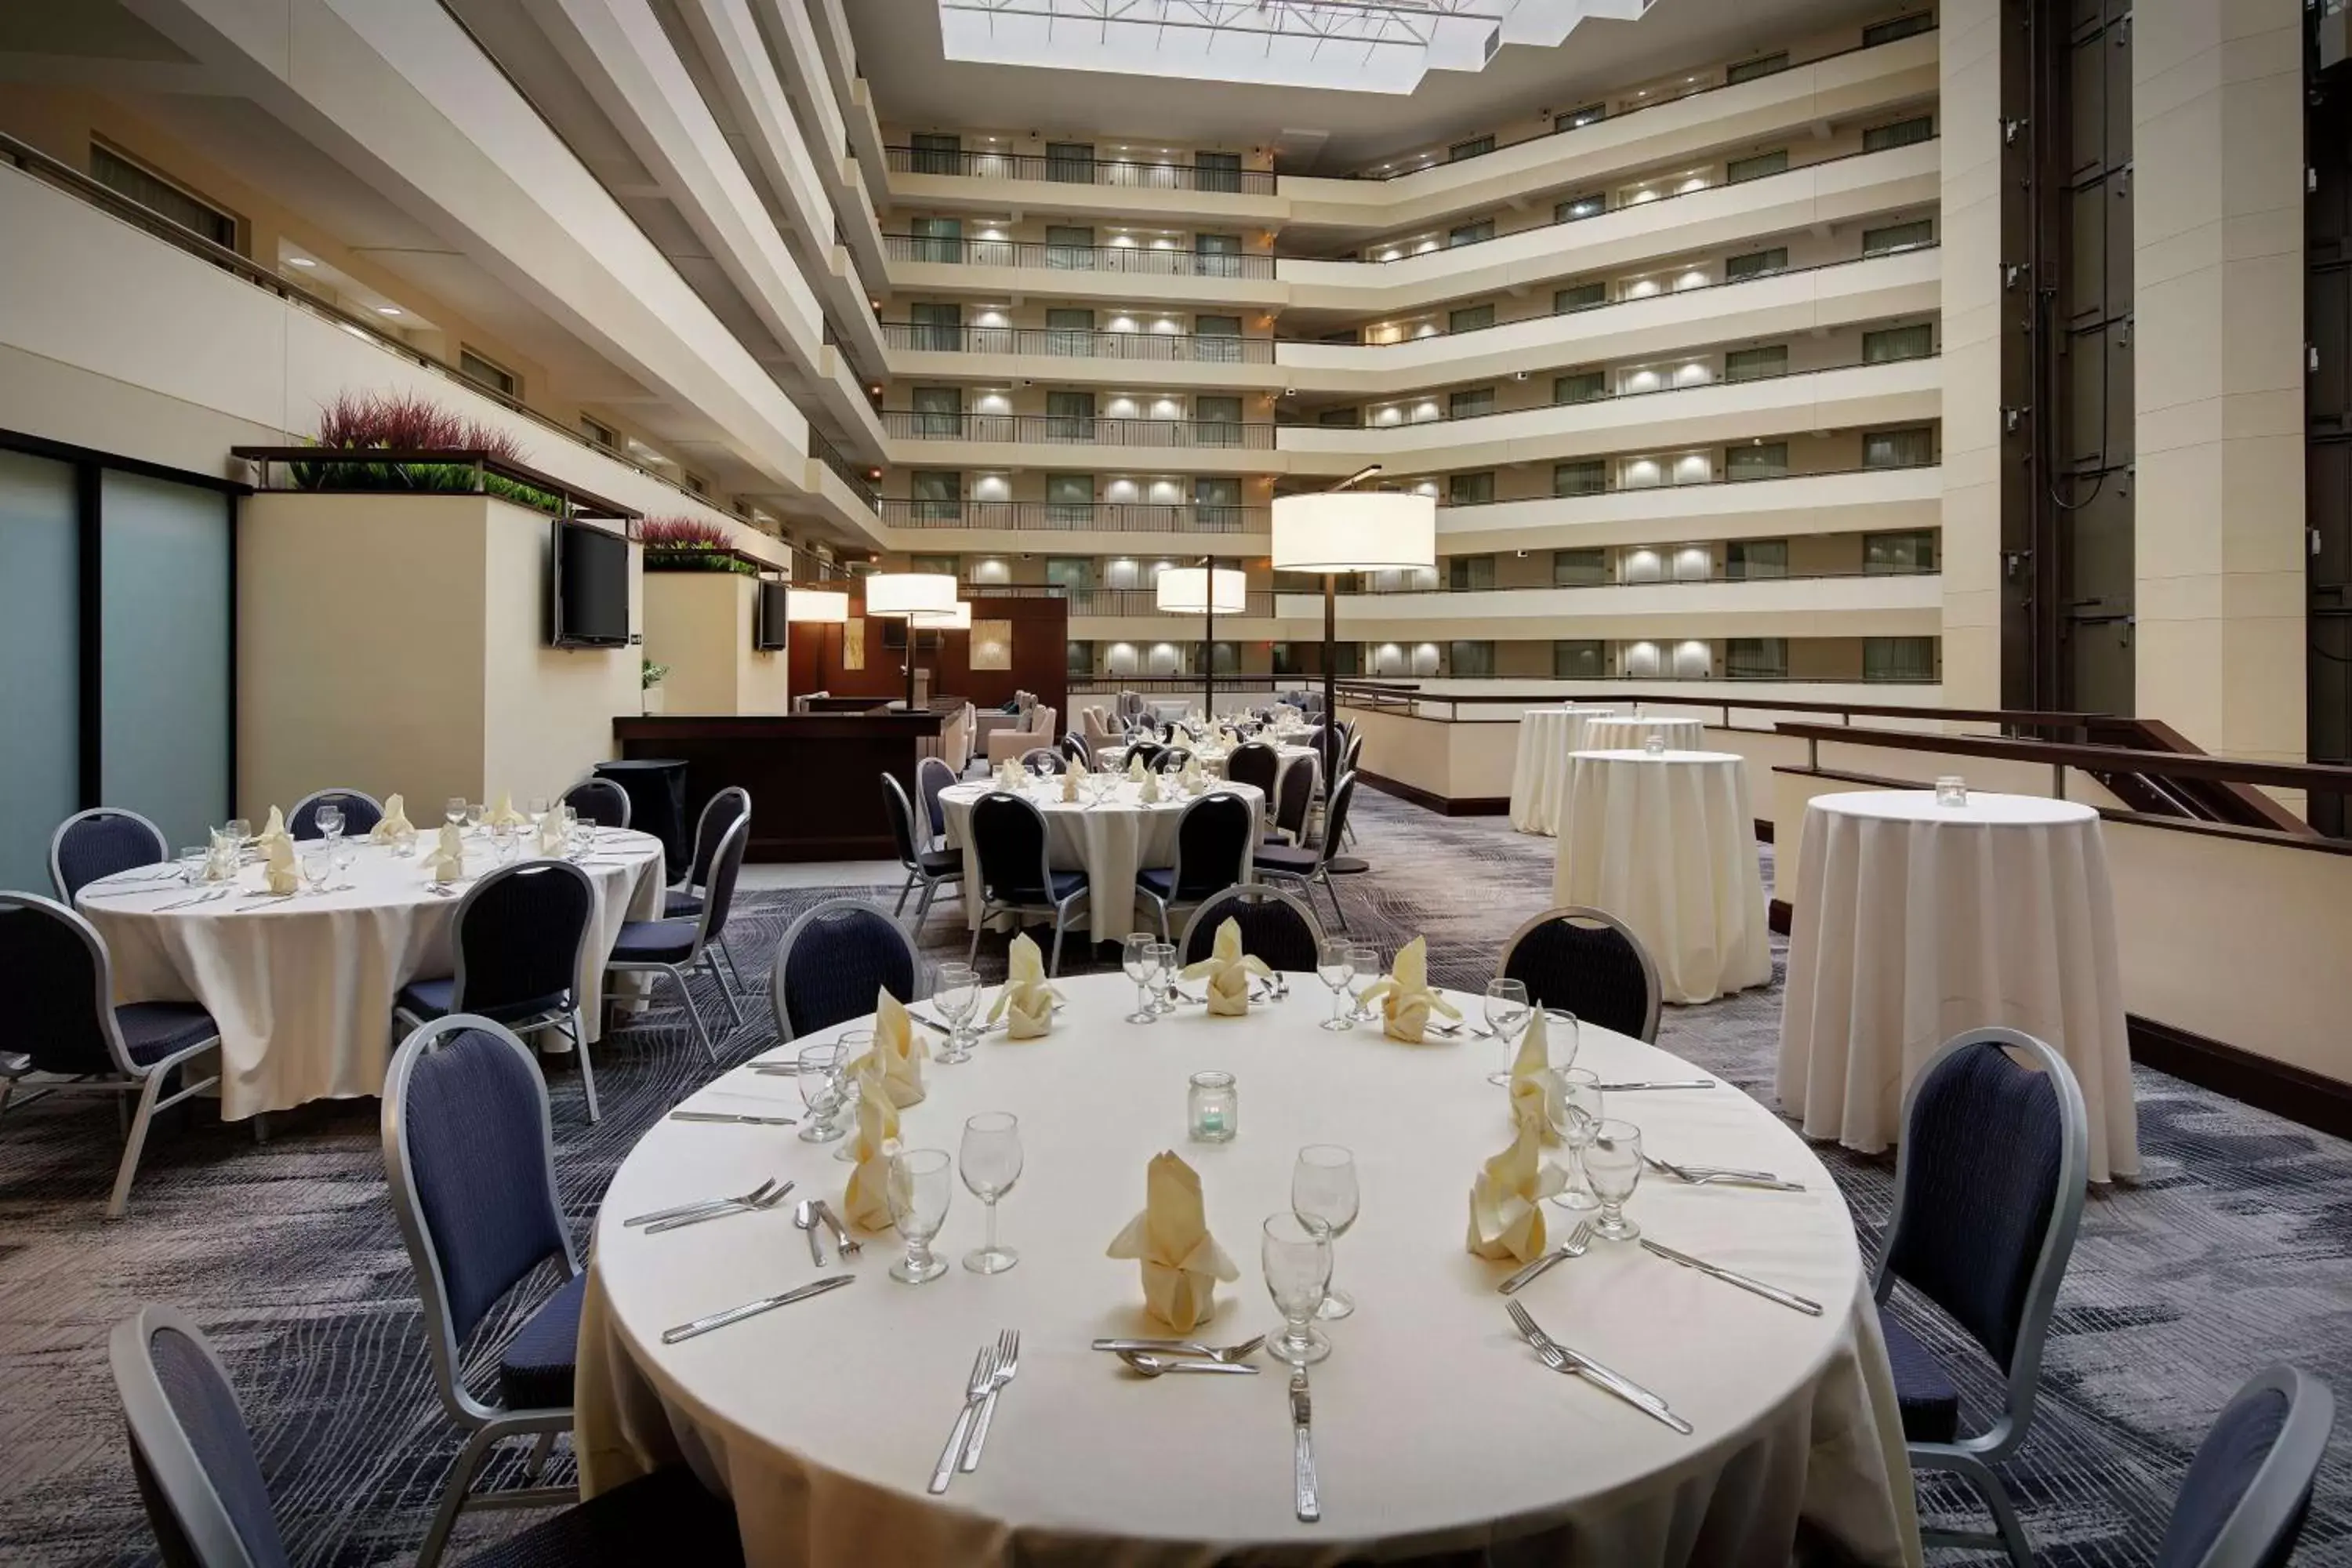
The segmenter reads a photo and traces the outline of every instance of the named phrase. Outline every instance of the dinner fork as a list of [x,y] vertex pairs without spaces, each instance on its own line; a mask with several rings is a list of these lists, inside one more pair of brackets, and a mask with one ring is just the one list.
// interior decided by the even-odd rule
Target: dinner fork
[[1770,1173],[1680,1165],[1659,1159],[1644,1152],[1642,1159],[1648,1167],[1688,1184],[1728,1184],[1769,1191],[1801,1192],[1805,1190],[1801,1184],[1784,1181]]
[[761,1212],[777,1206],[793,1189],[794,1184],[788,1180],[782,1186],[754,1201],[736,1201],[657,1221],[646,1226],[646,1234],[652,1235],[740,1213]]
[[933,1496],[946,1492],[965,1446],[978,1407],[992,1385],[996,1352],[993,1346],[984,1345],[978,1353],[966,1385],[966,1397],[927,1489]]
[[1559,1262],[1571,1258],[1580,1257],[1588,1250],[1592,1237],[1592,1228],[1590,1222],[1580,1222],[1563,1244],[1541,1255],[1501,1282],[1497,1290],[1506,1295],[1513,1294]]
[[1514,1301],[1507,1305],[1509,1316],[1546,1365],[1556,1372],[1580,1376],[1685,1436],[1692,1435],[1692,1426],[1669,1409],[1663,1399],[1589,1358],[1570,1351],[1551,1339],[1520,1303]]
[[165,912],[210,903],[230,897],[234,889],[224,888],[214,889],[202,894],[157,906],[148,912]]
[[637,1226],[677,1217],[684,1215],[733,1204],[747,1204],[755,1202],[767,1194],[777,1184],[772,1176],[747,1193],[739,1196],[708,1199],[630,1216],[623,1220],[625,1226]]
[[1249,1357],[1264,1345],[1266,1336],[1260,1334],[1235,1345],[1225,1347],[1214,1347],[1197,1341],[1175,1339],[1097,1339],[1091,1343],[1093,1350],[1122,1354],[1130,1353],[1179,1355],[1235,1364]]
[[1021,1336],[1017,1330],[1006,1330],[1000,1332],[997,1349],[997,1363],[992,1373],[991,1384],[974,1423],[959,1468],[964,1474],[977,1470],[999,1394],[1017,1373]]

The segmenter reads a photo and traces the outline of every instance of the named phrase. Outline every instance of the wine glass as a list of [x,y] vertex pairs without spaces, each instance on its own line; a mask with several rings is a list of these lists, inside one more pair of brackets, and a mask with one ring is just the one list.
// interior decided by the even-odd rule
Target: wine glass
[[494,856],[498,865],[507,865],[515,859],[519,847],[517,832],[511,825],[497,824],[490,828],[490,836]]
[[932,998],[952,1026],[949,1042],[937,1059],[943,1064],[956,1064],[969,1059],[971,1054],[967,1026],[980,1002],[981,984],[975,970],[961,963],[946,963],[939,967]]
[[[856,1071],[858,1063],[873,1050],[873,1030],[845,1030],[835,1037],[843,1057],[837,1079],[841,1098],[840,1113],[845,1121],[854,1114],[863,1093]],[[856,1143],[845,1140],[835,1151],[833,1159],[840,1163],[856,1163]]]
[[1318,979],[1333,993],[1332,1016],[1318,1026],[1327,1031],[1349,1031],[1354,1027],[1352,1020],[1342,1013],[1340,1000],[1347,992],[1354,972],[1350,947],[1343,941],[1326,940],[1318,947],[1317,972]]
[[246,848],[252,842],[252,828],[248,819],[238,818],[228,821],[224,830],[226,836],[234,847],[236,859],[241,862]]
[[445,820],[451,826],[462,826],[467,814],[468,803],[463,796],[448,797],[445,804]]
[[[1339,1145],[1318,1144],[1303,1147],[1297,1156],[1292,1177],[1291,1200],[1294,1214],[1306,1220],[1317,1221],[1328,1228],[1334,1243],[1350,1228],[1360,1213],[1360,1196],[1356,1165],[1351,1151]],[[1327,1320],[1344,1318],[1356,1310],[1352,1297],[1339,1289],[1329,1288],[1315,1316]]]
[[984,1246],[964,1255],[962,1265],[967,1270],[984,1275],[1005,1271],[1018,1264],[1018,1252],[999,1245],[996,1232],[998,1201],[1013,1186],[1022,1172],[1024,1160],[1016,1115],[1007,1112],[987,1112],[966,1120],[959,1154],[959,1170],[966,1188],[983,1202],[986,1215]]
[[947,1265],[932,1254],[929,1245],[942,1226],[952,1200],[952,1163],[947,1151],[929,1148],[906,1151],[891,1158],[886,1182],[887,1203],[898,1235],[907,1242],[908,1251],[887,1270],[893,1278],[908,1284],[924,1284],[947,1273]]
[[483,826],[488,815],[488,808],[486,803],[478,801],[469,801],[467,805],[466,816],[467,826],[469,829],[479,830]]
[[310,893],[315,894],[322,892],[332,872],[332,851],[320,840],[316,847],[306,850],[300,857],[299,869],[301,880]]
[[831,1142],[843,1137],[845,1130],[834,1120],[845,1101],[842,1073],[849,1056],[840,1043],[809,1045],[796,1053],[797,1082],[802,1100],[812,1115],[797,1135],[800,1141],[817,1142]]
[[338,887],[349,888],[348,874],[357,858],[357,845],[347,837],[331,840],[331,859],[332,867],[338,879]]
[[1176,950],[1172,943],[1154,942],[1149,951],[1156,971],[1158,995],[1152,1005],[1155,1013],[1167,1016],[1177,1011],[1173,996],[1179,967]]
[[190,885],[200,884],[205,879],[205,869],[210,850],[204,846],[180,847],[177,856],[182,881]]
[[314,821],[323,837],[331,843],[341,837],[344,830],[344,816],[341,806],[333,804],[322,804],[314,812]]
[[1267,1347],[1270,1354],[1296,1367],[1323,1361],[1330,1352],[1330,1341],[1312,1325],[1328,1290],[1332,1259],[1330,1229],[1320,1222],[1286,1211],[1267,1217],[1262,1228],[1261,1262],[1269,1294],[1285,1321],[1285,1332]]
[[1601,1217],[1594,1226],[1595,1236],[1612,1241],[1630,1241],[1640,1237],[1639,1226],[1624,1218],[1621,1208],[1637,1188],[1643,1170],[1641,1133],[1635,1124],[1622,1120],[1605,1119],[1596,1124],[1580,1153],[1581,1166],[1600,1204]]
[[1157,943],[1148,932],[1137,931],[1127,935],[1122,947],[1122,967],[1127,977],[1138,986],[1138,1005],[1136,1011],[1127,1016],[1124,1021],[1132,1025],[1152,1025],[1159,1020],[1152,1004],[1150,990],[1158,965],[1151,950]]
[[549,803],[546,797],[527,797],[523,812],[534,828],[539,826],[549,809]]
[[1528,1025],[1532,1010],[1525,983],[1516,979],[1500,978],[1491,981],[1485,989],[1485,1022],[1505,1047],[1506,1063],[1504,1070],[1488,1073],[1487,1081],[1492,1084],[1508,1085],[1518,1039]]
[[1372,1016],[1365,1011],[1361,1000],[1362,994],[1381,976],[1381,963],[1378,950],[1370,946],[1351,945],[1349,950],[1352,971],[1349,985],[1351,998],[1350,1017],[1360,1022],[1372,1022]]
[[1591,1211],[1600,1205],[1583,1173],[1582,1152],[1604,1115],[1604,1104],[1598,1074],[1590,1068],[1567,1068],[1554,1070],[1561,1088],[1564,1119],[1559,1130],[1570,1155],[1567,1163],[1568,1186],[1551,1199],[1557,1205],[1579,1211]]

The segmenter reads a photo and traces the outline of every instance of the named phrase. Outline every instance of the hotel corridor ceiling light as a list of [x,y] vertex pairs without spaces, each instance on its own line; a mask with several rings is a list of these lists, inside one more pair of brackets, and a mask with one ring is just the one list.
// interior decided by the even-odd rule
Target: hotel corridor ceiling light
[[1506,44],[1556,47],[1586,17],[1637,20],[1650,0],[939,0],[944,54],[950,60],[1390,93],[1410,93],[1429,68],[1478,71]]

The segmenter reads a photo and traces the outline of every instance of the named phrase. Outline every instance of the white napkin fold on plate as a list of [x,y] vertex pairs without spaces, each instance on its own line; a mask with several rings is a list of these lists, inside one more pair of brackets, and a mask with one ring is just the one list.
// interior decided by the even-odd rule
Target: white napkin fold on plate
[[267,848],[264,879],[268,891],[277,895],[289,895],[299,890],[299,876],[292,840],[282,832]]
[[536,836],[536,849],[542,857],[562,858],[568,848],[561,811],[551,809],[542,816]]
[[405,816],[403,795],[396,792],[389,795],[384,804],[383,818],[370,831],[371,841],[390,844],[404,830],[414,833],[414,828]]
[[1147,1205],[1108,1246],[1108,1257],[1139,1259],[1147,1312],[1180,1333],[1188,1333],[1215,1315],[1215,1284],[1239,1279],[1239,1269],[1208,1232],[1199,1174],[1172,1151],[1153,1157],[1147,1173]]
[[1158,773],[1147,773],[1142,781],[1138,797],[1139,805],[1155,805],[1160,800],[1160,779]]
[[1208,977],[1206,1009],[1210,1015],[1239,1016],[1248,1013],[1251,976],[1271,979],[1273,972],[1263,960],[1244,952],[1238,921],[1227,917],[1215,931],[1212,955],[1181,970],[1182,978]]
[[987,1017],[992,1024],[1001,1016],[1007,1018],[1007,1038],[1016,1040],[1041,1037],[1051,1032],[1055,1005],[1060,995],[1045,979],[1042,954],[1034,941],[1023,932],[1013,938],[1008,952],[1008,977]]
[[528,816],[513,807],[509,792],[502,790],[485,817],[488,826],[511,827],[528,825]]
[[843,1209],[848,1223],[863,1230],[877,1231],[891,1228],[893,1222],[887,1197],[889,1160],[899,1149],[899,1121],[897,1108],[891,1102],[881,1067],[870,1057],[860,1059],[868,1065],[856,1078],[859,1091],[857,1128],[849,1150],[855,1162],[844,1194]]
[[849,1064],[846,1070],[854,1076],[865,1072],[870,1063],[879,1068],[884,1091],[894,1107],[903,1109],[920,1102],[926,1096],[921,1062],[929,1057],[928,1047],[915,1032],[905,1007],[886,990],[877,988],[877,1005],[873,1044],[867,1055]]
[[1406,1043],[1423,1044],[1432,1012],[1458,1020],[1461,1014],[1428,985],[1425,939],[1418,935],[1398,952],[1390,974],[1367,987],[1358,1001],[1360,1007],[1369,1008],[1377,1001],[1382,1008],[1385,1033],[1391,1037]]
[[1521,1122],[1509,1147],[1486,1162],[1470,1192],[1467,1249],[1477,1257],[1496,1260],[1508,1258],[1526,1263],[1543,1252],[1548,1245],[1542,1201],[1567,1186],[1566,1172],[1540,1158],[1541,1133],[1533,1124]]
[[1131,754],[1127,772],[1129,782],[1139,784],[1146,782],[1150,775],[1140,754]]
[[269,808],[264,826],[254,840],[255,847],[267,857],[278,844],[283,843],[290,846],[291,839],[279,807],[273,805]]
[[1544,1011],[1538,1007],[1532,1011],[1511,1068],[1508,1091],[1514,1125],[1536,1125],[1546,1146],[1557,1146],[1562,1142],[1561,1128],[1567,1117],[1564,1087],[1559,1074],[1550,1068]]
[[436,884],[446,884],[466,877],[465,854],[461,832],[457,825],[445,823],[439,830],[436,847],[425,858],[425,867],[432,881]]

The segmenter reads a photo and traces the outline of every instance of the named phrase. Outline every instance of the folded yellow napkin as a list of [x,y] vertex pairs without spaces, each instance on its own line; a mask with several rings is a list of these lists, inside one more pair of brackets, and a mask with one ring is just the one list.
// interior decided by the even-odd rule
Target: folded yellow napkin
[[1140,784],[1146,782],[1150,775],[1140,754],[1132,754],[1127,771],[1128,776],[1130,782]]
[[495,804],[487,815],[486,821],[488,826],[514,827],[528,825],[528,816],[516,809],[511,803],[510,792],[501,791]]
[[1066,804],[1074,804],[1079,801],[1079,775],[1081,764],[1073,763],[1071,769],[1063,774],[1061,787],[1061,800]]
[[1560,1129],[1566,1119],[1566,1104],[1561,1079],[1549,1067],[1544,1012],[1539,1007],[1532,1011],[1512,1067],[1508,1089],[1514,1125],[1538,1127],[1543,1144],[1553,1147],[1562,1142]]
[[445,824],[439,830],[436,847],[424,863],[433,883],[441,884],[463,879],[466,875],[464,849],[459,827],[454,824]]
[[295,893],[300,884],[292,839],[281,832],[278,838],[269,844],[266,852],[265,884],[270,893],[281,895]]
[[1368,1008],[1377,1000],[1383,1011],[1385,1033],[1392,1038],[1408,1043],[1423,1044],[1432,1011],[1458,1021],[1460,1013],[1430,988],[1427,981],[1425,940],[1418,936],[1398,952],[1391,973],[1366,988],[1360,1000],[1360,1006]]
[[268,816],[260,832],[255,836],[254,844],[266,856],[280,842],[290,845],[291,840],[279,808],[273,805],[268,811]]
[[866,1071],[869,1063],[879,1068],[884,1090],[893,1106],[901,1109],[919,1103],[926,1097],[921,1063],[928,1056],[928,1047],[915,1033],[905,1007],[886,990],[877,989],[877,1005],[873,1045],[868,1054],[847,1065],[852,1076]]
[[1199,757],[1196,753],[1187,755],[1182,767],[1183,776],[1189,785],[1199,780],[1202,772]]
[[987,1017],[992,1024],[1002,1016],[1007,1018],[1008,1039],[1039,1038],[1050,1031],[1058,994],[1045,979],[1042,955],[1036,942],[1024,933],[1015,935],[1009,945],[1007,979]]
[[1486,1162],[1471,1190],[1467,1247],[1475,1256],[1496,1260],[1509,1258],[1525,1263],[1546,1249],[1547,1240],[1542,1200],[1565,1188],[1566,1173],[1540,1158],[1540,1133],[1535,1126],[1522,1122],[1510,1147]]
[[1160,799],[1160,781],[1158,773],[1147,773],[1142,781],[1138,798],[1139,804],[1146,805],[1157,804]]
[[1147,1205],[1109,1245],[1108,1257],[1139,1259],[1147,1309],[1150,1315],[1182,1334],[1209,1321],[1216,1311],[1215,1283],[1238,1279],[1239,1270],[1207,1230],[1199,1174],[1172,1151],[1154,1156],[1147,1173]]
[[560,809],[551,809],[542,817],[536,835],[536,848],[540,855],[551,858],[561,858],[567,850],[566,836]]
[[856,1131],[849,1148],[855,1163],[847,1184],[843,1205],[848,1223],[863,1230],[877,1231],[891,1228],[893,1222],[887,1195],[890,1159],[898,1150],[899,1121],[879,1067],[867,1058],[868,1068],[857,1076],[859,1093]]
[[1272,972],[1263,960],[1243,952],[1242,935],[1236,921],[1227,917],[1215,931],[1212,955],[1181,970],[1183,979],[1208,977],[1206,1011],[1216,1016],[1244,1016],[1248,1010],[1251,975],[1271,979]]
[[404,805],[402,795],[395,792],[384,803],[383,817],[370,832],[371,840],[377,843],[392,843],[404,830],[413,832],[413,827],[404,815]]

